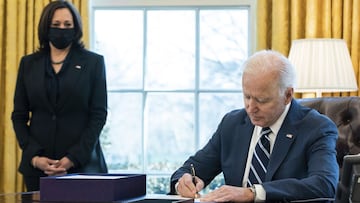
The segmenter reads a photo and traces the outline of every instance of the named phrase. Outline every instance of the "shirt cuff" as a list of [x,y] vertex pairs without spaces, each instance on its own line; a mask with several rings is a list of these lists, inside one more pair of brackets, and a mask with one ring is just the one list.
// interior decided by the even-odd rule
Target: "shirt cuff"
[[177,182],[174,187],[175,187],[175,191],[177,195],[178,194],[179,196],[178,188],[177,188],[179,184],[179,182]]
[[256,196],[254,202],[265,202],[266,198],[266,192],[262,185],[258,184],[254,184],[254,185],[256,192]]

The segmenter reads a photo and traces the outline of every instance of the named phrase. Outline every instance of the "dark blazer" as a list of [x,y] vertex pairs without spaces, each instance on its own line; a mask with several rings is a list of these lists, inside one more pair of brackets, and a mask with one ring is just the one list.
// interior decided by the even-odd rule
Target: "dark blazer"
[[26,56],[21,59],[19,69],[14,98],[14,110],[12,114],[13,125],[19,145],[22,150],[22,157],[19,170],[22,174],[29,176],[40,176],[45,175],[39,170],[32,167],[31,162],[32,157],[36,155],[57,159],[67,156],[76,165],[67,173],[80,172],[107,172],[107,169],[99,141],[99,136],[106,121],[107,113],[107,95],[105,69],[103,56],[88,51],[84,49],[72,49],[63,65],[68,67],[64,72],[63,91],[59,98],[56,107],[48,100],[45,77],[46,66],[49,62],[48,54],[36,53]]
[[[328,118],[320,114],[316,111],[300,105],[293,99],[291,106],[278,133],[270,159],[266,176],[266,180],[263,184],[266,194],[267,200],[298,200],[319,198],[334,198],[339,174],[335,147],[338,134],[335,124]],[[196,175],[200,177],[204,181],[206,185],[217,175],[222,171],[227,185],[242,186],[244,172],[248,155],[248,151],[254,127],[244,109],[233,111],[225,115],[214,134],[207,144],[193,156],[192,156],[171,176],[171,193],[175,192],[174,186],[177,181],[185,172],[189,173],[189,164],[193,163],[196,170]]]

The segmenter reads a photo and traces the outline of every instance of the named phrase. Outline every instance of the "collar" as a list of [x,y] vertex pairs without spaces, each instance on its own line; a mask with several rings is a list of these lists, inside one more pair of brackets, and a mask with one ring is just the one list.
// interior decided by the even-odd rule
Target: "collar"
[[[277,135],[286,116],[290,108],[291,102],[285,106],[285,108],[283,112],[273,125],[269,126],[272,131],[273,134],[276,135]],[[261,132],[262,127],[258,126],[256,126],[256,128],[257,132]]]

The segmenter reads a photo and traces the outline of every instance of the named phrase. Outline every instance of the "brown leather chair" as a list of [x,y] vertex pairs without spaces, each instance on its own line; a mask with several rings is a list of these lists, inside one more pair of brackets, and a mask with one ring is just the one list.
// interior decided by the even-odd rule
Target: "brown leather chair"
[[344,156],[350,154],[356,154],[360,153],[360,97],[323,97],[321,98],[309,98],[297,99],[302,105],[310,107],[327,116],[334,121],[338,128],[339,136],[336,147],[337,153],[337,160],[341,169],[342,165]]

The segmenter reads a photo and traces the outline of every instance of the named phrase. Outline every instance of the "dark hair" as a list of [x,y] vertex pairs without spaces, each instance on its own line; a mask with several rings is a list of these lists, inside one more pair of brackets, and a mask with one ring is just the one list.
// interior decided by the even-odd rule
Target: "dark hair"
[[48,34],[52,19],[56,10],[59,9],[64,8],[68,8],[72,15],[74,23],[75,35],[72,45],[72,47],[74,47],[83,48],[84,46],[83,42],[81,40],[82,34],[83,36],[82,25],[81,16],[77,10],[72,4],[67,1],[63,0],[56,0],[58,1],[53,1],[51,2],[43,9],[38,26],[38,33],[39,45],[40,43],[38,50],[40,52],[47,52],[50,50]]

